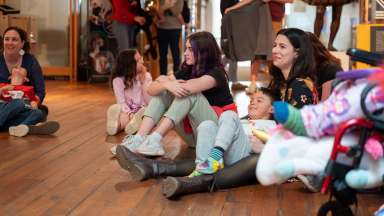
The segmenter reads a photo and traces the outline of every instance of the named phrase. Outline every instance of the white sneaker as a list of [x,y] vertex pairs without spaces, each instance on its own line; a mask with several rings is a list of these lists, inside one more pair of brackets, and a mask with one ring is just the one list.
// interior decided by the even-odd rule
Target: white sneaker
[[161,143],[151,139],[151,136],[148,136],[140,146],[136,148],[135,152],[141,154],[149,156],[162,156],[166,153],[165,152]]
[[107,111],[107,116],[106,131],[108,135],[116,135],[119,131],[119,120],[121,109],[121,105],[119,104],[114,104],[110,106]]
[[142,120],[145,110],[145,108],[143,107],[136,113],[135,113],[133,117],[126,126],[125,128],[125,132],[127,135],[131,135],[137,132],[138,131],[141,124]]
[[127,135],[123,140],[121,144],[122,145],[128,149],[133,152],[135,152],[138,147],[143,143],[146,137],[147,136],[133,135]]
[[29,127],[26,125],[22,124],[20,125],[9,127],[9,133],[11,136],[22,137],[27,135],[29,131]]

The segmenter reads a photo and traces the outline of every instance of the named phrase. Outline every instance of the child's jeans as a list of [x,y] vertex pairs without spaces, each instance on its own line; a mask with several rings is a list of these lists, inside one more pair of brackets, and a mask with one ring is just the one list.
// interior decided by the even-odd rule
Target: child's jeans
[[251,148],[249,143],[249,139],[244,130],[237,113],[230,111],[226,111],[221,114],[217,124],[210,120],[202,122],[197,128],[196,158],[196,164],[202,163],[207,159],[212,148],[216,146],[219,146],[225,150],[224,159],[225,165],[230,165],[245,157],[249,155],[251,151]]

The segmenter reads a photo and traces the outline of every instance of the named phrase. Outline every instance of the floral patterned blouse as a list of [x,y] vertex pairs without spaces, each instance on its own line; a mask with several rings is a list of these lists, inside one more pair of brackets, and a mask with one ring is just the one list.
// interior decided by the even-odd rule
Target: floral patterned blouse
[[310,104],[314,104],[318,103],[318,95],[315,83],[309,78],[296,78],[295,80],[291,81],[285,91],[286,92],[282,92],[282,100],[286,101],[287,102],[293,106],[297,108],[301,108],[305,105]]

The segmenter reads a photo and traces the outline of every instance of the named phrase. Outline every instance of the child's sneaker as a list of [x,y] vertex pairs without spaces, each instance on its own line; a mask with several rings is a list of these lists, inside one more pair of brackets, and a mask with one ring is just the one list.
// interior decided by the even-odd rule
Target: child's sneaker
[[135,113],[133,117],[126,126],[125,128],[125,132],[127,135],[131,135],[136,133],[138,130],[141,124],[142,120],[145,110],[145,108],[143,107],[136,113]]
[[189,173],[188,177],[191,178],[203,175],[203,173],[198,172],[200,171],[195,170],[190,174]]
[[215,173],[219,170],[224,168],[224,163],[222,158],[218,160],[212,159],[214,158],[209,157],[206,161],[202,163],[197,165],[196,167],[196,171],[203,174],[210,174]]
[[119,131],[119,119],[121,111],[121,105],[119,104],[114,104],[110,106],[107,111],[107,116],[106,131],[108,135],[116,135]]
[[149,156],[162,156],[166,153],[165,152],[161,143],[160,140],[154,138],[153,135],[154,134],[150,134],[140,146],[136,148],[135,152],[141,154]]

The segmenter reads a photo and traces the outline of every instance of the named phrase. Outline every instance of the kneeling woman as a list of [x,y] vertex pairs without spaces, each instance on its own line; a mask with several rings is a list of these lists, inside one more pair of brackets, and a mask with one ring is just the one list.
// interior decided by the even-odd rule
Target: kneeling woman
[[[147,90],[149,94],[153,96],[145,112],[142,123],[136,135],[128,136],[117,148],[117,156],[119,164],[124,168],[128,168],[126,149],[143,155],[160,156],[165,154],[161,141],[162,137],[173,127],[181,137],[190,145],[194,144],[195,137],[193,134],[200,123],[206,120],[218,122],[218,114],[227,109],[236,111],[236,107],[231,96],[224,68],[221,62],[221,52],[213,35],[208,32],[197,32],[189,36],[186,41],[185,60],[181,67],[181,70],[172,75],[166,76],[161,76],[149,85]],[[188,174],[193,170],[186,170],[182,175]],[[149,133],[155,128],[153,132]]]

